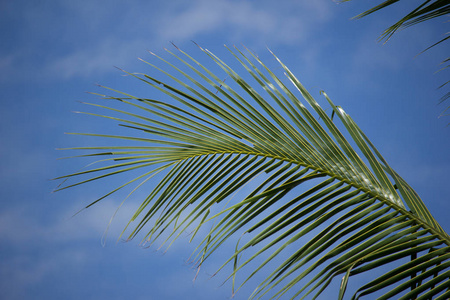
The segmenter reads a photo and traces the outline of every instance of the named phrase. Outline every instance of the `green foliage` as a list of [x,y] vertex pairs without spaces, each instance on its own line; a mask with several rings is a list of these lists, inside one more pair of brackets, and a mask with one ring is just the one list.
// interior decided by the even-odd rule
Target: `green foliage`
[[[381,40],[388,41],[398,30],[412,26],[422,22],[431,20],[435,18],[448,15],[450,12],[450,2],[447,0],[427,0],[407,14],[397,22],[386,29],[381,35],[379,39]],[[400,1],[401,0],[387,0],[382,3],[356,16],[355,18],[362,18]],[[421,52],[422,53],[450,39],[449,32],[444,32],[445,37],[440,40]],[[450,57],[443,60],[440,64],[445,65],[439,71],[443,70],[450,66],[448,64]],[[442,96],[439,102],[442,103],[450,97],[450,92],[448,92],[443,96]],[[441,116],[448,115],[446,112],[450,107],[449,105],[442,113]],[[438,88],[442,88],[450,82],[448,80]],[[340,2],[347,2],[352,0],[340,0]]]
[[[426,21],[433,19],[437,17],[448,15],[450,12],[450,5],[449,1],[437,0],[426,0],[420,5],[416,8],[407,14],[402,18],[394,24],[387,28],[380,36],[380,40],[388,40],[397,30],[411,26]],[[387,7],[391,5],[400,1],[401,0],[387,0],[376,6],[356,16],[355,18],[362,18]],[[448,36],[437,43],[435,45],[441,42],[446,40]],[[347,2],[352,0],[340,0],[340,2]]]
[[[146,62],[155,72],[160,71],[164,80],[153,75],[128,73],[160,94],[160,100],[136,97],[110,89],[116,96],[101,95],[107,101],[117,101],[124,109],[95,104],[89,104],[110,111],[109,115],[89,114],[112,120],[140,135],[122,135],[84,134],[129,143],[125,145],[74,148],[90,152],[85,157],[106,157],[99,161],[107,165],[59,177],[63,179],[89,176],[60,190],[118,174],[135,174],[133,178],[94,201],[91,205],[124,188],[136,185],[132,192],[159,177],[130,221],[128,240],[142,234],[144,243],[152,244],[156,241],[169,245],[184,233],[191,232],[191,241],[199,234],[200,242],[191,259],[199,267],[217,250],[239,237],[233,252],[221,268],[231,267],[230,277],[235,288],[236,276],[245,274],[244,284],[262,271],[267,274],[250,298],[285,297],[301,298],[320,295],[335,277],[342,278],[340,290],[335,293],[341,300],[352,277],[364,272],[370,280],[355,291],[352,299],[379,292],[383,298],[401,296],[405,299],[443,299],[449,295],[450,257],[450,238],[431,215],[418,195],[387,163],[350,116],[323,94],[331,109],[331,118],[286,66],[275,57],[287,79],[281,79],[251,52],[246,55],[238,49],[229,49],[235,59],[233,68],[206,49],[200,49],[211,59],[208,68],[177,47],[178,55],[168,51],[180,64],[176,65],[155,55],[156,63]],[[375,271],[393,263],[394,268],[377,277]],[[246,71],[241,75],[235,71],[236,66]],[[219,74],[209,70],[218,67],[223,73]],[[249,265],[252,271],[244,272]]]

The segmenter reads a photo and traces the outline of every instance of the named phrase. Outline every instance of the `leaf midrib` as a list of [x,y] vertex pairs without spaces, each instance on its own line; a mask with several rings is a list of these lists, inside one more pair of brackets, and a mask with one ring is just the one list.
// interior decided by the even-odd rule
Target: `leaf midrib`
[[414,214],[396,204],[387,198],[380,195],[374,191],[366,188],[365,187],[340,176],[327,170],[314,166],[305,163],[297,160],[278,156],[273,154],[248,151],[222,151],[220,152],[210,152],[193,155],[179,160],[180,161],[200,156],[220,154],[238,154],[253,155],[263,157],[271,158],[303,166],[304,167],[326,175],[345,183],[364,193],[366,193],[382,202],[397,211],[406,216],[424,229],[429,230],[431,234],[434,234],[447,245],[450,246],[450,237],[444,232],[439,231],[431,225]]

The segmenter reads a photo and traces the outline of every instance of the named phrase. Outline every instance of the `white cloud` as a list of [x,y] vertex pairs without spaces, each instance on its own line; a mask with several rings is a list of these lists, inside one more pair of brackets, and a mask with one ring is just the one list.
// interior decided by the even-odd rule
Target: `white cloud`
[[[129,198],[119,209],[120,202],[112,198],[107,198],[87,209],[81,210],[80,204],[65,206],[63,210],[50,212],[43,220],[43,215],[35,213],[35,209],[31,206],[22,206],[3,210],[0,214],[0,239],[11,245],[22,246],[30,243],[42,245],[46,244],[54,246],[67,243],[96,242],[100,245],[104,243],[114,245],[132,216],[133,216],[141,202],[145,199],[144,192],[138,191],[132,196],[136,199]],[[168,251],[186,250],[184,246],[189,240],[191,231],[180,234],[180,240],[175,242]],[[166,231],[152,247],[153,251],[158,248],[170,232]],[[85,203],[84,199],[96,199],[85,195],[78,201],[71,199],[71,203]],[[124,240],[140,219],[131,224],[129,229],[120,240]],[[131,243],[135,245],[139,244],[144,235],[140,235]],[[200,236],[209,229],[203,227],[199,232]],[[161,253],[166,250],[169,243],[160,249]],[[152,226],[151,220],[148,226]],[[187,215],[186,211],[182,217]]]
[[[3,280],[0,286],[9,299],[23,299],[28,292],[25,287],[32,287],[46,281],[56,274],[70,274],[79,269],[88,266],[96,265],[96,261],[103,259],[106,252],[102,250],[100,241],[111,217],[115,212],[118,206],[118,202],[110,199],[96,205],[72,217],[79,207],[73,206],[68,206],[61,211],[51,211],[45,217],[41,214],[36,214],[35,209],[29,206],[5,209],[0,214],[0,239],[13,251],[2,253],[3,258],[0,262],[0,276]],[[113,222],[108,239],[109,247],[119,247],[114,244],[124,226],[136,208],[136,204],[128,203],[121,208]],[[173,260],[178,256],[178,263],[182,265],[182,260],[187,258],[195,245],[186,245],[187,239],[175,243],[170,250],[170,256]],[[182,266],[184,286],[190,283],[195,272],[191,270],[186,266]],[[158,255],[152,254],[152,259],[156,260],[164,252],[161,250]],[[151,250],[142,250],[151,252],[157,248],[152,246]],[[126,247],[136,246],[136,241]],[[178,274],[170,274],[171,279]],[[118,253],[131,253],[125,250]]]
[[[75,216],[73,215],[81,208],[74,206],[69,206],[62,212],[53,212],[47,216],[47,220],[42,220],[40,216],[35,214],[33,208],[23,206],[2,211],[0,214],[0,238],[5,241],[12,244],[19,245],[30,243],[47,243],[56,244],[69,241],[96,240],[100,241],[102,236],[106,229],[110,219],[119,205],[112,200],[105,200],[105,202],[86,210]],[[133,205],[123,206],[122,212],[118,214],[113,227],[112,236],[120,232],[118,226],[124,224],[134,211]]]
[[[172,40],[181,43],[207,36],[217,44],[244,43],[252,48],[269,46],[273,47],[279,44],[295,45],[304,41],[314,33],[315,28],[330,19],[330,4],[328,0],[312,1],[263,1],[195,0],[188,3],[177,1],[156,5],[151,2],[144,2],[134,5],[110,4],[108,9],[104,8],[103,2],[93,0],[87,6],[67,1],[60,7],[61,11],[47,11],[38,6],[31,7],[24,14],[32,17],[29,26],[25,27],[32,36],[30,40],[48,40],[50,35],[62,37],[61,43],[55,43],[51,51],[41,51],[44,56],[38,63],[40,77],[56,78],[90,77],[94,74],[101,74],[111,71],[113,65],[124,67],[130,64],[148,48],[159,49]],[[5,65],[6,73],[10,71],[22,76],[27,73],[17,71],[18,65],[11,62],[11,55],[7,55],[1,62]],[[35,22],[46,15],[44,24]],[[62,46],[67,48],[64,52],[56,51]],[[27,57],[36,54],[25,51]],[[25,64],[29,71],[34,66]],[[56,27],[52,20],[62,25]],[[64,18],[72,22],[62,22]],[[43,27],[38,31],[39,26]]]
[[45,277],[52,273],[56,273],[63,272],[63,269],[76,266],[90,259],[88,253],[74,249],[70,250],[66,249],[63,251],[52,251],[51,255],[41,255],[38,260],[34,255],[20,254],[13,257],[0,263],[0,275],[4,284],[16,286],[21,288],[38,283]]
[[260,1],[256,2],[246,1],[232,1],[218,0],[212,1],[198,0],[191,1],[189,6],[177,12],[169,9],[162,12],[158,19],[158,35],[160,39],[174,39],[189,40],[200,34],[220,32],[226,32],[224,39],[238,39],[250,43],[258,42],[267,43],[295,44],[303,41],[305,37],[312,33],[314,27],[330,18],[329,6],[323,1],[307,1],[303,2],[279,1]]
[[35,214],[35,208],[23,206],[19,208],[4,209],[0,214],[0,237],[7,246],[2,249],[12,249],[2,253],[2,260],[0,260],[0,271],[2,294],[9,299],[25,299],[30,287],[37,286],[51,276],[58,274],[66,274],[95,260],[95,256],[82,241],[87,240],[100,239],[102,225],[104,229],[105,224],[100,225],[104,218],[103,214],[92,215],[87,218],[82,218],[81,222],[72,222],[68,216],[69,212],[73,213],[73,207],[67,209],[66,216],[59,219],[53,210],[46,215],[47,220],[43,220],[41,215]]
[[160,20],[162,22],[158,33],[161,38],[168,37],[171,39],[188,39],[200,34],[213,32],[218,30],[225,29],[232,35],[239,35],[252,33],[255,34],[265,34],[275,27],[276,23],[276,17],[263,7],[263,8],[252,5],[248,2],[216,1],[205,1],[202,0],[190,2],[193,4],[176,14],[169,10],[164,12]]
[[72,52],[55,59],[45,67],[45,72],[50,76],[56,76],[57,74],[63,78],[67,79],[75,77],[91,77],[96,74],[100,74],[114,70],[114,66],[118,66],[129,65],[133,61],[137,61],[136,50],[141,50],[142,53],[145,48],[145,42],[142,40],[136,40],[132,42],[123,43],[119,40],[111,38],[106,38],[101,40],[93,47],[89,47]]

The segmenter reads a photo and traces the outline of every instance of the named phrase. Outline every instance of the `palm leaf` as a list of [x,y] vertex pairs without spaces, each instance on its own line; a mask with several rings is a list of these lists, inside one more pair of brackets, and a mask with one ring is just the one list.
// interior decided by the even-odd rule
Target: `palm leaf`
[[[280,78],[249,50],[247,55],[237,49],[228,49],[234,58],[232,67],[208,50],[200,48],[210,60],[208,67],[177,47],[178,54],[168,51],[178,65],[155,55],[155,63],[145,62],[156,72],[160,71],[166,80],[157,79],[155,75],[127,73],[160,93],[162,100],[142,98],[111,89],[115,96],[102,95],[104,99],[116,103],[124,108],[91,104],[112,114],[106,115],[87,113],[117,122],[124,127],[142,134],[138,137],[127,135],[84,134],[132,145],[69,148],[91,152],[81,156],[106,157],[98,162],[106,165],[58,177],[64,179],[89,176],[59,189],[75,186],[114,175],[142,172],[95,201],[91,205],[120,190],[139,182],[140,189],[152,178],[160,178],[129,221],[128,240],[141,234],[143,243],[150,245],[156,241],[169,246],[186,231],[192,232],[191,242],[198,235],[203,235],[191,259],[199,267],[219,249],[241,234],[234,251],[220,269],[230,266],[234,288],[237,274],[247,274],[235,290],[262,272],[267,274],[250,298],[291,296],[303,298],[320,295],[335,277],[342,277],[340,290],[335,293],[342,299],[353,276],[363,273],[370,277],[373,271],[394,264],[394,269],[370,280],[353,292],[354,299],[377,292],[383,297],[428,298],[449,295],[450,238],[432,216],[418,195],[387,163],[355,122],[323,93],[339,123],[329,116],[287,67],[274,55],[287,79]],[[217,67],[223,72],[219,75],[209,69]],[[235,69],[241,67],[245,71],[241,76]]]
[[[450,5],[448,1],[444,0],[426,0],[416,8],[407,14],[394,24],[392,25],[383,32],[380,37],[380,40],[389,40],[396,31],[400,29],[404,28],[438,17],[450,14]],[[355,18],[362,18],[387,7],[391,5],[400,1],[401,0],[386,0],[380,4],[356,16]],[[340,0],[340,2],[347,2],[352,0]],[[438,44],[443,41],[442,39]]]
[[[379,38],[380,41],[384,40],[386,42],[399,30],[406,28],[413,25],[439,17],[447,15],[450,13],[450,2],[447,0],[426,0],[416,8],[407,14],[394,24],[383,31]],[[362,18],[376,12],[400,1],[401,0],[386,0],[378,5],[354,17],[357,19]],[[419,53],[418,55],[448,40],[449,36],[446,36],[440,40]],[[449,92],[442,96],[439,102],[441,103],[448,99]],[[449,63],[447,58],[440,63],[442,64]],[[347,2],[352,0],[339,0],[339,2]],[[438,70],[439,71],[446,69],[448,65]],[[444,112],[449,108],[447,107],[441,115],[445,115]],[[444,87],[444,84],[438,88]],[[447,31],[444,35],[448,35]]]

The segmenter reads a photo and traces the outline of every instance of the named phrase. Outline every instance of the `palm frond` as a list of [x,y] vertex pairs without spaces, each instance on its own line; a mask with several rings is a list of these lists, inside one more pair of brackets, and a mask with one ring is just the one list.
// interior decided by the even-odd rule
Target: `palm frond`
[[[400,29],[404,28],[438,17],[450,14],[450,5],[448,1],[442,0],[426,0],[416,8],[407,14],[394,24],[387,28],[380,36],[380,40],[389,40],[396,31]],[[400,1],[401,0],[386,0],[380,4],[354,17],[358,19],[369,15],[387,7]],[[340,0],[340,2],[347,2],[352,0]]]
[[[383,31],[378,40],[387,42],[397,31],[419,23],[450,14],[450,2],[447,0],[426,0],[416,8],[407,14],[394,24]],[[357,19],[362,18],[387,7],[400,1],[401,0],[386,0],[380,4],[354,17]],[[448,40],[448,32],[445,32],[446,36],[437,42],[420,52],[416,56],[421,54],[438,45]],[[448,99],[448,93],[440,98],[440,103]],[[339,2],[347,2],[352,0],[339,0]],[[438,72],[448,67],[448,65],[438,70]],[[448,62],[446,58],[441,64]],[[441,116],[446,114],[441,113]]]
[[[147,64],[166,79],[159,79],[154,75],[127,73],[160,93],[162,100],[137,97],[108,88],[117,96],[102,95],[107,101],[117,101],[124,109],[103,105],[91,104],[114,115],[88,114],[117,122],[122,126],[140,133],[139,137],[128,135],[84,134],[133,144],[129,146],[124,145],[70,148],[94,152],[81,156],[106,157],[98,162],[108,164],[58,178],[63,179],[91,176],[60,188],[72,187],[118,174],[140,171],[138,175],[94,201],[91,205],[120,190],[139,182],[140,189],[152,178],[161,177],[130,219],[128,239],[143,235],[142,242],[151,245],[156,241],[169,246],[186,231],[192,232],[191,241],[199,235],[200,243],[190,259],[199,267],[235,236],[241,236],[229,258],[220,269],[231,266],[230,278],[234,287],[237,274],[247,274],[236,290],[259,273],[267,274],[250,298],[285,297],[289,291],[293,299],[320,295],[335,277],[342,277],[340,290],[335,292],[341,300],[352,277],[362,273],[367,274],[371,279],[354,291],[353,299],[372,293],[382,293],[382,297],[402,296],[408,298],[427,299],[449,295],[450,238],[432,216],[418,195],[388,164],[363,132],[342,108],[334,105],[327,95],[322,93],[341,123],[331,118],[288,68],[274,55],[287,78],[281,79],[254,54],[227,48],[235,60],[231,66],[206,49],[199,48],[210,60],[208,68],[181,49],[175,48],[178,53],[168,52],[178,65],[153,54],[156,62]],[[395,262],[394,269],[380,276],[370,277],[373,271]],[[210,70],[216,67],[222,71],[221,76]],[[237,73],[236,68],[243,68],[243,74]],[[251,265],[251,272],[244,272]]]

